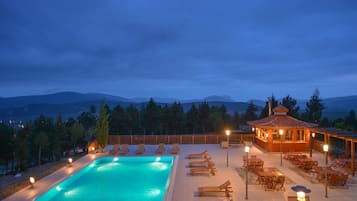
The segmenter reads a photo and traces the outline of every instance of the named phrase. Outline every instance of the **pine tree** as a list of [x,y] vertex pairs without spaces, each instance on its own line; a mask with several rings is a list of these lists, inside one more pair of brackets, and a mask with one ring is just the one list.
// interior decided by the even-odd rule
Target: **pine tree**
[[107,116],[104,100],[101,105],[98,119],[96,125],[96,139],[100,149],[104,149],[108,139],[109,126],[108,119],[108,114]]
[[320,95],[318,89],[315,89],[315,90],[309,101],[309,102],[306,103],[306,110],[304,116],[307,121],[315,123],[319,123],[322,115],[322,110],[325,108],[319,96]]
[[270,108],[271,110],[277,106],[278,105],[278,101],[275,98],[273,94],[271,97],[268,97],[268,101],[266,101],[265,106],[262,110],[260,116],[260,118],[263,118],[269,116],[269,101],[271,102],[271,106]]
[[257,117],[256,113],[258,109],[257,108],[251,100],[248,104],[246,111],[244,115],[245,122],[246,121],[256,120],[257,118]]
[[281,105],[282,105],[288,109],[289,111],[288,110],[288,115],[289,115],[296,118],[299,117],[299,110],[300,110],[299,106],[296,106],[297,102],[297,101],[288,95],[289,96],[284,97],[282,100]]

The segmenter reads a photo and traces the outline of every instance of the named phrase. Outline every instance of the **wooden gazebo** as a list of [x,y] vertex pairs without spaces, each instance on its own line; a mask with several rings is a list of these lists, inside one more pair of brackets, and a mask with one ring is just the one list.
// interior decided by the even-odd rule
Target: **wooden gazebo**
[[248,121],[247,124],[251,126],[253,131],[255,132],[255,140],[256,144],[264,149],[269,152],[306,152],[310,150],[311,146],[311,136],[312,132],[311,129],[317,127],[317,124],[310,123],[302,121],[288,115],[287,114],[289,110],[285,107],[280,105],[273,109],[273,114],[265,118],[253,121]]

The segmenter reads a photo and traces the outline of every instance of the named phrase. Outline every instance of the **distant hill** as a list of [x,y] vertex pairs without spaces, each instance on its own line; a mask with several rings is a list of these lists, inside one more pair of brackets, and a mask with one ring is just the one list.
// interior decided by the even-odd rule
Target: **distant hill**
[[[104,100],[112,108],[119,104],[120,105],[126,107],[133,103],[139,110],[150,98],[123,98],[123,97],[97,93],[90,93],[62,92],[53,94],[15,97],[5,98],[0,98],[0,120],[29,120],[37,118],[41,113],[47,116],[56,117],[60,114],[64,118],[72,117],[75,118],[82,112],[89,110],[90,105],[95,105],[98,110],[101,101]],[[162,105],[166,104],[170,104],[176,101],[181,103],[185,111],[189,109],[193,103],[197,105],[205,101],[211,106],[219,106],[224,105],[229,113],[232,114],[235,112],[242,113],[247,109],[248,102],[238,102],[227,96],[209,96],[202,99],[183,100],[179,100],[167,98],[153,98],[157,103]],[[345,117],[351,109],[357,110],[357,96],[349,96],[347,97],[340,97],[323,99],[323,102],[326,108],[323,112],[323,116],[334,119],[340,117]],[[257,105],[260,111],[265,105],[265,100],[252,100],[255,105]],[[301,111],[305,110],[307,100],[298,100]]]

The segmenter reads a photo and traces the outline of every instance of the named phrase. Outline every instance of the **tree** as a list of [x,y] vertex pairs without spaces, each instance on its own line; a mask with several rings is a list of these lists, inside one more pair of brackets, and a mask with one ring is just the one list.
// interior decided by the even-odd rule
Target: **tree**
[[69,143],[68,137],[66,132],[66,128],[61,116],[58,116],[58,117],[55,124],[55,134],[57,143],[54,145],[53,149],[54,155],[55,153],[56,160],[60,160],[62,151],[63,151],[70,146]]
[[238,129],[241,122],[241,118],[238,112],[234,112],[232,120],[232,129]]
[[[278,101],[275,98],[273,94],[271,97],[268,97],[268,101],[266,101],[265,106],[262,110],[260,116],[260,118],[263,118],[269,116],[269,109],[271,110],[277,106],[278,105]],[[269,102],[271,103],[270,108],[269,107]]]
[[251,100],[248,104],[246,111],[244,115],[245,122],[246,121],[250,121],[255,120],[257,119],[257,115],[256,113],[258,109],[257,108],[253,102]]
[[0,126],[0,162],[1,160],[5,161],[6,167],[6,172],[8,167],[9,162],[13,161],[13,145],[12,147],[13,139],[13,129],[3,123],[1,123]]
[[188,129],[193,133],[197,132],[199,128],[199,112],[195,105],[196,104],[192,104],[190,109],[189,110],[186,114],[187,123],[186,124]]
[[150,99],[146,106],[144,110],[144,126],[146,130],[152,133],[157,132],[159,129],[160,125],[160,108],[151,97]]
[[348,130],[356,131],[357,129],[357,124],[356,115],[354,110],[352,110],[348,113],[350,114],[345,118],[345,125],[346,125]]
[[210,108],[210,113],[208,117],[209,124],[213,131],[217,133],[218,130],[223,130],[223,124],[224,124],[222,112],[219,108],[215,107],[211,107],[213,108]]
[[201,131],[201,132],[205,133],[207,132],[208,122],[208,118],[210,113],[210,109],[208,103],[206,102],[202,102],[199,106],[199,110],[198,108],[199,114],[199,120]]
[[138,109],[132,104],[130,106],[126,108],[126,114],[128,119],[127,120],[128,128],[131,136],[133,134],[133,130],[137,128],[138,128],[139,124],[140,124],[139,119],[140,121],[140,117]]
[[72,125],[72,126],[69,130],[70,134],[70,138],[72,146],[73,146],[73,150],[75,151],[75,149],[80,141],[82,140],[83,141],[85,134],[85,130],[81,123],[77,122],[76,123]]
[[312,122],[315,123],[319,123],[321,118],[323,109],[325,108],[319,96],[320,95],[318,89],[315,89],[315,90],[309,101],[306,104],[306,110],[304,116],[306,121]]
[[170,126],[175,134],[178,132],[182,132],[184,123],[184,117],[185,117],[183,109],[181,104],[176,102],[174,102],[171,107],[172,118],[171,121],[171,126]]
[[106,109],[104,101],[103,101],[100,108],[99,115],[96,125],[96,139],[98,144],[101,151],[103,150],[107,142],[109,133],[109,129],[108,116],[106,112]]
[[30,150],[29,146],[30,146],[28,138],[32,135],[32,127],[31,123],[27,123],[24,127],[24,128],[17,131],[14,140],[14,154],[17,166],[17,171],[25,171],[26,167],[26,161],[30,159]]
[[127,127],[127,118],[125,110],[119,105],[117,105],[113,110],[110,116],[109,121],[109,126],[111,133],[120,133],[124,131],[126,132],[128,130],[124,129]]
[[289,96],[284,97],[282,100],[281,105],[282,105],[288,109],[289,111],[288,110],[288,115],[289,115],[293,117],[298,118],[299,116],[299,110],[300,110],[299,106],[296,106],[297,102],[297,101],[288,95]]
[[38,147],[38,165],[42,164],[41,163],[41,159],[42,149],[49,144],[48,137],[45,132],[41,131],[40,133],[36,135],[34,142]]

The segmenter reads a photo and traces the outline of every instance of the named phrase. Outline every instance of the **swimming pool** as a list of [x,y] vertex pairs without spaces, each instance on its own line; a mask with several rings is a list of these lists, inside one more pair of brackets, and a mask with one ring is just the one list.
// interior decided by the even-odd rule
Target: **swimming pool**
[[70,201],[74,200],[87,201],[96,200],[115,201],[163,201],[165,196],[166,191],[170,181],[170,175],[174,159],[174,156],[165,156],[155,157],[107,157],[99,158],[73,175],[56,185],[48,191],[36,199],[36,201],[53,201],[66,200]]

